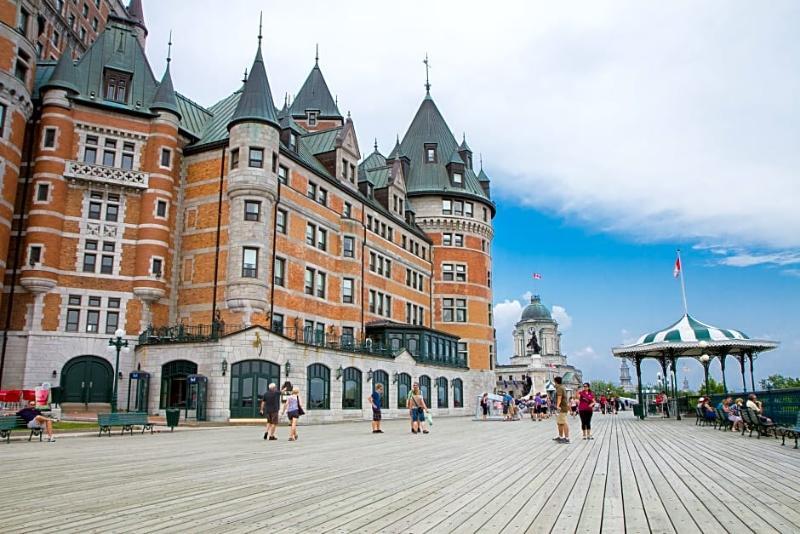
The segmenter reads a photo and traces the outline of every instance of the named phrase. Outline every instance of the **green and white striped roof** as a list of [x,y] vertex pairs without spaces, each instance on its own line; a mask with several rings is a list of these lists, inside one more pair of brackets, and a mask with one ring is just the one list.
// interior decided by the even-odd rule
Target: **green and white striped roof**
[[724,329],[709,325],[697,320],[686,314],[677,322],[665,329],[643,335],[638,340],[635,344],[642,344],[658,342],[688,342],[711,341],[740,340],[746,340],[750,337],[738,330]]

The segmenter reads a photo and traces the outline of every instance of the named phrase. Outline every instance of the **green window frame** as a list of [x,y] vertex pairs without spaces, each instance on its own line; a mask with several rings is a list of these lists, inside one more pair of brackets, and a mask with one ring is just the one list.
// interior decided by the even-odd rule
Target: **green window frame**
[[423,398],[427,407],[430,408],[431,406],[431,378],[425,375],[419,376],[419,381],[420,391]]
[[306,405],[308,409],[330,409],[330,370],[327,366],[317,363],[307,367],[307,400]]
[[378,370],[373,372],[373,382],[372,386],[373,392],[378,383],[383,385],[383,392],[381,396],[381,409],[389,409],[389,377],[388,373],[382,370]]
[[359,369],[352,367],[347,367],[342,374],[342,382],[343,386],[342,393],[342,409],[362,409],[362,374]]
[[448,381],[446,377],[440,377],[436,380],[437,388],[437,399],[439,408],[448,408]]
[[454,404],[454,408],[463,408],[463,383],[460,377],[452,380],[453,394]]
[[411,388],[411,376],[406,373],[399,373],[397,380],[397,404],[398,408],[406,408],[406,405]]

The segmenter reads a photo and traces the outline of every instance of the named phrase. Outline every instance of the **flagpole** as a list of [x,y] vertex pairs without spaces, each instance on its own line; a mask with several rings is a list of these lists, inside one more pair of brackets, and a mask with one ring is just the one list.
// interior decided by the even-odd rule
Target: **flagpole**
[[680,249],[677,249],[677,254],[678,260],[680,267],[679,272],[681,283],[682,296],[685,314],[688,315],[688,309],[685,289],[684,272],[683,264],[681,260]]

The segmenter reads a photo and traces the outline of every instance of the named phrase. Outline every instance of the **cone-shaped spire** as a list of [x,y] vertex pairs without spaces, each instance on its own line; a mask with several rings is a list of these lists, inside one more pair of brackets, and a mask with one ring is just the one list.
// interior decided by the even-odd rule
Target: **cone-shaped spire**
[[403,150],[398,136],[395,146],[389,155],[386,159],[389,160],[400,159],[404,158],[408,159],[408,157]]
[[459,147],[459,152],[468,151],[468,152],[472,152],[469,146],[466,141],[465,136],[463,133],[462,138],[462,142],[460,146]]
[[142,0],[131,0],[127,8],[129,18],[139,26],[146,30],[145,21],[143,11]]
[[235,123],[247,121],[264,122],[278,126],[278,120],[266,72],[261,50],[261,36],[259,30],[259,43],[255,59],[244,87],[236,109],[228,125],[229,130]]
[[151,111],[159,109],[171,111],[180,117],[173,84],[171,78],[169,61],[161,81],[156,91],[150,106]]
[[49,88],[60,88],[71,92],[78,93],[79,91],[77,83],[77,70],[72,58],[73,52],[72,46],[69,44],[62,54],[48,82],[43,85],[42,89]]
[[320,118],[337,118],[342,119],[337,103],[331,94],[318,63],[319,59],[318,52],[315,64],[300,90],[294,99],[290,107],[292,115],[296,117],[301,117],[305,116],[307,110],[315,110],[319,112]]

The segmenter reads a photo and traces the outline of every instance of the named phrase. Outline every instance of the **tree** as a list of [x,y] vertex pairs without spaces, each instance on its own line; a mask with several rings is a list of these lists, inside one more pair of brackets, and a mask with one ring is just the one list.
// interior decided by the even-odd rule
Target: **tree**
[[717,381],[712,377],[709,376],[708,385],[708,389],[706,388],[706,384],[702,383],[699,388],[698,394],[702,395],[711,394],[720,394],[724,393],[724,389],[722,383]]
[[600,380],[589,381],[592,390],[596,396],[605,395],[615,396],[620,397],[625,395],[624,389],[608,381]]
[[759,381],[759,384],[762,389],[777,389],[800,388],[800,378],[785,377],[785,376],[778,374],[773,374],[766,378]]

